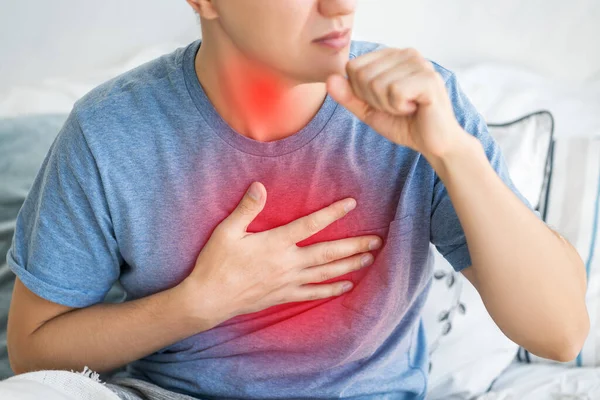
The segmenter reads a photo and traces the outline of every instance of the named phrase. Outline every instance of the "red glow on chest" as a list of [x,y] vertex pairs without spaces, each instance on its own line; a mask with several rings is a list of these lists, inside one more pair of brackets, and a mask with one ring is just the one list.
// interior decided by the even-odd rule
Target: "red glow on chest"
[[[230,63],[229,78],[227,82],[231,104],[235,104],[240,114],[257,126],[283,126],[276,123],[289,117],[294,111],[290,102],[281,101],[285,98],[285,89],[277,79],[263,72],[248,69],[245,65]],[[315,190],[310,185],[336,177],[312,177],[304,182],[298,182],[284,176],[285,165],[272,171],[277,176],[260,179],[267,187],[267,202],[262,212],[249,224],[247,232],[260,232],[280,226],[316,210],[307,203],[307,195]],[[308,343],[333,328],[328,324],[323,322],[332,319],[352,320],[352,314],[340,304],[343,298],[331,297],[317,302],[335,301],[337,307],[316,307],[308,309],[286,323],[276,324],[263,332],[253,333],[258,336],[275,336],[282,348],[293,348],[302,343]],[[298,243],[301,246],[343,238],[349,226],[357,230],[355,225],[348,225],[347,221],[336,221],[318,233]],[[252,319],[281,312],[295,305],[291,303],[284,303],[253,313]],[[328,279],[327,283],[343,280],[352,280],[352,273]],[[341,313],[336,317],[332,317],[331,312]],[[305,308],[314,302],[307,301]],[[285,190],[292,183],[293,189]],[[241,321],[249,316],[240,316]],[[323,208],[329,204],[322,204]]]

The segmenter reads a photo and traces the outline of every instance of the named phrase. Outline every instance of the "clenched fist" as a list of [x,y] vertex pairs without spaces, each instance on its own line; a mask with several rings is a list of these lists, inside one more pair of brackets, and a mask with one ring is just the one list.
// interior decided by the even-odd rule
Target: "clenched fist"
[[436,72],[434,66],[417,51],[413,49],[385,48],[362,55],[349,61],[346,66],[347,78],[336,73],[327,79],[327,89],[331,96],[339,103],[380,134],[396,144],[407,146],[421,153],[428,159],[441,157],[453,144],[456,140],[469,136],[462,128],[457,121],[443,80],[440,74]]

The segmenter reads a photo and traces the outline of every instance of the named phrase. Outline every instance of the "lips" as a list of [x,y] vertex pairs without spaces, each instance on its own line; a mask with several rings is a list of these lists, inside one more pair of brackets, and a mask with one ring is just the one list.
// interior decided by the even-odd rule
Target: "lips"
[[350,28],[342,31],[335,31],[328,34],[318,39],[314,39],[314,43],[339,51],[349,45],[350,39]]
[[344,30],[339,31],[335,31],[328,33],[328,34],[314,40],[315,42],[318,41],[322,41],[332,39],[336,39],[344,37],[349,32],[349,28]]

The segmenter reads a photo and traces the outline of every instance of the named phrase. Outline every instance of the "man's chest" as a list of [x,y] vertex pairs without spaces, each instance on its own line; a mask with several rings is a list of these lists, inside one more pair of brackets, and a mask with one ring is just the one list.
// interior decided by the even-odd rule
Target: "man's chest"
[[338,159],[317,158],[313,160],[302,158],[285,160],[275,157],[255,159],[229,157],[213,158],[208,161],[173,162],[144,171],[136,170],[136,180],[116,179],[111,201],[116,237],[125,263],[121,279],[132,298],[142,297],[173,286],[182,281],[194,268],[196,259],[215,227],[231,214],[252,182],[259,181],[266,187],[267,196],[264,208],[247,228],[247,232],[260,232],[286,224],[325,207],[338,200],[351,197],[357,201],[357,208],[297,245],[302,246],[320,242],[367,234],[387,235],[390,223],[405,216],[399,205],[402,201],[412,165],[408,160],[400,165],[378,162],[357,163],[354,158]]

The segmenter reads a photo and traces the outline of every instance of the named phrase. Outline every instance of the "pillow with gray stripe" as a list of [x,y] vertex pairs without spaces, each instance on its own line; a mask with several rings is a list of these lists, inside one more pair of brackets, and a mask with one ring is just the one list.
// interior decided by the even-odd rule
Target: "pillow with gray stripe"
[[[546,210],[548,224],[567,239],[578,251],[586,266],[588,288],[586,296],[586,301],[591,324],[590,332],[582,350],[575,360],[565,363],[557,363],[571,366],[600,366],[600,220],[600,137],[560,137],[554,143],[553,166],[548,192]],[[517,357],[519,361],[556,363],[558,362],[535,356],[524,349],[520,347]]]

